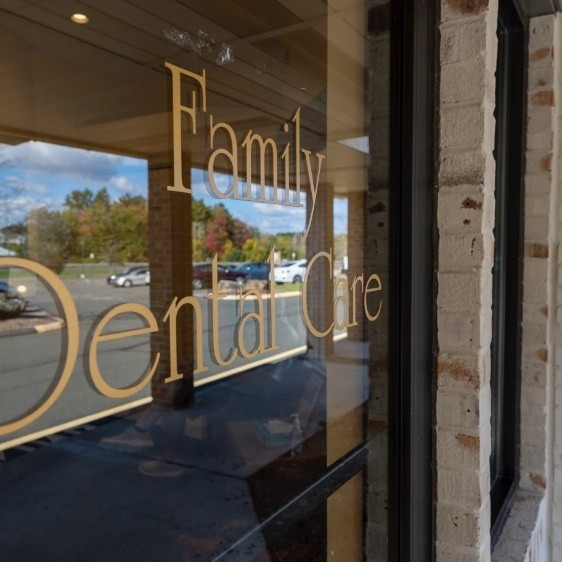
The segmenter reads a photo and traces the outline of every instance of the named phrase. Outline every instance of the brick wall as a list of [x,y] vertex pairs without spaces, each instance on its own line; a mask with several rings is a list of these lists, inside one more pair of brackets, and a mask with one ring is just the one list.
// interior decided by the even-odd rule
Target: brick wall
[[560,168],[562,161],[561,149],[562,121],[562,74],[560,68],[562,57],[562,18],[560,13],[555,18],[551,18],[553,30],[553,61],[549,68],[553,74],[553,99],[552,124],[553,154],[550,168],[552,175],[552,202],[548,251],[549,255],[549,310],[553,311],[549,316],[548,332],[549,342],[549,388],[547,388],[547,400],[549,417],[548,424],[550,443],[552,447],[552,456],[549,460],[550,467],[548,493],[552,508],[550,515],[550,541],[552,560],[562,559],[562,367],[562,356],[560,349],[562,338],[562,289],[561,285],[562,273],[562,256],[559,241],[562,236],[562,215],[560,189]]
[[546,416],[545,403],[548,373],[548,292],[549,220],[552,183],[553,138],[552,130],[553,100],[553,16],[532,19],[529,36],[527,146],[526,157],[523,278],[522,353],[521,378],[521,411],[520,488],[534,491],[544,491],[547,479],[545,462],[546,440]]
[[[163,380],[170,375],[170,349],[169,322],[161,322],[166,311],[175,297],[182,298],[192,293],[191,283],[192,275],[191,267],[192,259],[191,228],[191,197],[184,194],[168,191],[167,186],[173,183],[172,166],[168,163],[162,163],[154,158],[149,164],[149,259],[151,272],[150,293],[151,309],[160,323],[160,329],[151,335],[151,352],[153,356],[160,352],[159,364],[151,383],[152,396],[155,403],[164,407],[175,408],[184,407],[193,396],[193,345],[194,331],[191,311],[185,310],[178,314],[177,329],[177,354],[180,371],[185,375],[182,380],[167,383]],[[183,178],[186,184],[190,176],[188,164]]]
[[490,360],[495,166],[493,154],[495,123],[494,115],[495,89],[497,1],[479,1],[443,0],[441,4],[440,31],[439,129],[437,167],[438,286],[437,303],[438,347],[436,393],[436,561],[481,561],[490,559],[490,482],[489,463],[491,436],[490,417]]
[[557,342],[562,334],[557,329],[560,307],[557,283],[559,223],[559,133],[560,109],[557,105],[560,88],[557,67],[560,56],[560,18],[549,15],[531,19],[529,28],[526,161],[524,223],[522,344],[520,411],[520,436],[519,487],[514,504],[494,553],[494,561],[517,559],[536,562],[562,559],[562,495],[557,490],[561,485],[562,446],[557,444],[561,417],[555,405],[557,380],[556,365]]

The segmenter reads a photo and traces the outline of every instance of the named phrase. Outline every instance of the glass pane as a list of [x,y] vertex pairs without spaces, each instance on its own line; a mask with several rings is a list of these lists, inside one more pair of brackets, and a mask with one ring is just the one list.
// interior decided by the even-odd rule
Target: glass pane
[[[297,2],[290,0],[198,1],[103,1],[83,7],[87,22],[68,11],[68,3],[13,0],[0,13],[2,51],[0,105],[0,449],[2,457],[0,491],[10,521],[0,529],[2,549],[17,560],[58,559],[105,560],[350,560],[387,558],[388,209],[390,4],[343,0]],[[33,540],[21,529],[33,529]]]

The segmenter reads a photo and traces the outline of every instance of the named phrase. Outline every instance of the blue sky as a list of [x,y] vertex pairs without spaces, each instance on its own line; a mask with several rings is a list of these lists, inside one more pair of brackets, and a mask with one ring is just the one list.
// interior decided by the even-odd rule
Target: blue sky
[[[29,141],[16,145],[0,145],[0,227],[23,220],[30,209],[42,206],[55,210],[61,209],[66,195],[73,190],[88,188],[95,192],[105,187],[114,200],[124,194],[147,196],[147,165],[145,160],[95,151],[74,148],[37,141]],[[225,199],[221,201],[234,216],[267,233],[274,233],[286,231],[303,231],[305,227],[305,208],[285,207],[268,204]],[[193,196],[204,201],[208,205],[214,205],[220,201],[209,195],[206,185],[205,174],[202,170],[194,169],[192,173],[192,188]],[[347,232],[347,202],[343,199],[336,199],[334,205],[334,225],[336,233]],[[216,174],[217,183],[226,190],[229,183],[229,175]]]

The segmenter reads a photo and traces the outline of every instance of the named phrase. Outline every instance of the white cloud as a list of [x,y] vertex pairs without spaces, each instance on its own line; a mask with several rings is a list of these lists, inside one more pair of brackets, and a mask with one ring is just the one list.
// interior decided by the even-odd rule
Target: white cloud
[[2,152],[10,167],[15,167],[31,172],[40,172],[45,174],[68,177],[82,180],[107,181],[118,173],[119,167],[124,165],[125,157],[116,155],[35,141],[31,141],[13,146],[4,146]]
[[66,195],[73,190],[89,188],[95,191],[105,187],[113,199],[125,194],[146,196],[148,179],[147,174],[147,162],[141,159],[58,145],[37,141],[30,141],[17,145],[0,145],[0,191],[4,195],[3,199],[17,195],[31,194],[35,196],[20,214],[34,207],[45,205],[52,209],[61,209]]
[[[110,179],[107,186],[113,187],[117,191],[123,194],[132,194],[139,193],[139,186],[137,182],[126,176],[117,176]],[[146,192],[146,189],[142,190],[142,191]]]

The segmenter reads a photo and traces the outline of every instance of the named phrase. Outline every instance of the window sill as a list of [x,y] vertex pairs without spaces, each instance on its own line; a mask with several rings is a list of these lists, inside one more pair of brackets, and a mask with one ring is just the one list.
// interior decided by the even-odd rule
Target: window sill
[[518,489],[515,493],[510,511],[492,554],[492,562],[523,562],[527,560],[541,560],[540,553],[545,550],[547,545],[544,540],[545,518],[546,512],[544,494],[526,491]]

